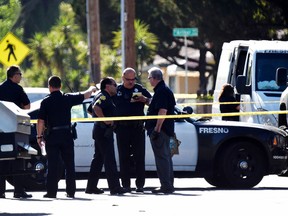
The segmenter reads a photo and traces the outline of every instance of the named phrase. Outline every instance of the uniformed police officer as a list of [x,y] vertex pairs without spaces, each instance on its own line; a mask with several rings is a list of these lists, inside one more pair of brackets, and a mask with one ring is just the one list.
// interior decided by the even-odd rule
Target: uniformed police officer
[[[144,120],[128,120],[126,121],[118,121],[116,124],[116,133],[119,156],[120,166],[120,170],[122,186],[127,189],[131,191],[131,184],[130,180],[132,171],[131,170],[131,165],[132,163],[135,169],[136,179],[136,192],[143,192],[143,188],[145,183],[145,139]],[[132,68],[127,68],[122,72],[122,77],[123,83],[118,86],[117,93],[115,100],[116,108],[116,116],[144,116],[144,108],[145,104],[149,105],[151,95],[144,87],[136,83],[136,71]],[[133,155],[133,158],[130,156]]]
[[38,116],[37,127],[37,141],[40,147],[43,146],[41,142],[43,139],[44,128],[46,128],[46,134],[44,138],[46,143],[46,147],[48,163],[47,185],[47,194],[44,195],[44,198],[56,198],[58,187],[58,183],[59,165],[61,161],[60,158],[62,158],[65,166],[66,176],[66,197],[74,198],[76,188],[75,173],[74,150],[74,142],[71,130],[71,110],[72,106],[82,103],[84,99],[86,99],[90,97],[92,93],[96,91],[96,87],[91,87],[83,93],[75,94],[62,94],[60,90],[61,88],[61,79],[57,76],[51,76],[48,80],[48,86],[50,93],[47,97],[44,98],[41,104]]
[[[151,119],[147,120],[146,125],[147,132],[150,138],[151,143],[155,159],[157,171],[158,176],[160,181],[161,187],[152,190],[152,193],[162,193],[169,194],[174,192],[174,188],[173,183],[174,183],[173,164],[171,156],[170,147],[170,137],[174,136],[174,119],[168,118],[162,118],[160,119]],[[148,70],[150,83],[154,88],[154,94],[148,109],[147,115],[174,115],[175,100],[173,92],[169,88],[165,83],[163,79],[163,74],[160,68],[154,67]]]
[[[120,187],[120,184],[115,157],[114,145],[113,130],[114,121],[95,121],[93,129],[93,138],[95,141],[95,151],[93,159],[91,163],[90,171],[88,179],[87,186],[85,192],[89,194],[96,194],[103,193],[102,190],[97,188],[97,184],[100,177],[101,171],[104,163],[105,172],[111,196],[112,195],[122,194],[128,191]],[[102,80],[100,84],[101,94],[96,95],[94,103],[92,107],[96,117],[110,117],[114,116],[115,112],[115,105],[112,100],[112,96],[116,94],[117,85],[114,79],[110,77],[107,77]]]
[[[13,102],[21,109],[30,109],[30,101],[27,95],[19,84],[22,78],[22,73],[20,67],[16,65],[12,65],[7,70],[7,80],[0,85],[0,100],[6,101]],[[14,192],[14,198],[31,198],[32,196],[31,194],[27,194],[24,190],[22,183],[24,178],[20,175],[18,176],[13,176],[13,181],[15,189]],[[15,161],[0,161],[0,168],[2,172],[9,172],[9,169],[14,169],[14,167],[21,166],[23,162],[22,159],[18,159]],[[5,198],[5,192],[6,188],[5,177],[0,175],[0,198]]]
[[[100,194],[104,193],[104,190],[100,188],[97,187],[99,181],[99,177],[101,174],[102,169],[104,164],[103,159],[100,153],[100,151],[96,150],[96,148],[95,139],[94,142],[94,155],[91,163],[90,170],[88,178],[87,185],[85,191],[85,193],[90,194]],[[95,103],[100,97],[102,95],[101,91],[94,96],[93,101],[92,101],[87,109],[87,111],[93,118],[97,117],[97,116],[93,108],[92,108]],[[93,139],[94,139],[93,133],[92,131],[92,135]],[[98,152],[100,154],[97,156]]]

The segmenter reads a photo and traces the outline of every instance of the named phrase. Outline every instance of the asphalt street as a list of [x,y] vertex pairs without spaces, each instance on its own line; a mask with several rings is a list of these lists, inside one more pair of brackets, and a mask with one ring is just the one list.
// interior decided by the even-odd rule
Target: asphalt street
[[175,184],[176,190],[174,194],[166,195],[158,195],[152,194],[150,190],[160,185],[158,179],[147,179],[145,193],[137,193],[134,191],[121,196],[111,196],[107,188],[107,184],[105,179],[100,179],[99,186],[105,190],[105,193],[100,195],[93,195],[85,194],[85,187],[88,180],[78,180],[75,199],[66,198],[65,193],[65,183],[62,179],[59,184],[59,191],[56,199],[43,199],[44,192],[31,192],[33,199],[14,199],[12,187],[8,184],[8,191],[5,199],[0,199],[0,215],[19,216],[62,215],[81,215],[85,216],[92,215],[123,215],[127,216],[144,215],[142,216],[169,215],[177,216],[180,215],[219,215],[223,216],[240,215],[267,215],[286,214],[286,209],[288,197],[288,177],[269,176],[263,179],[261,183],[254,188],[247,190],[221,190],[211,186],[202,179],[197,178],[193,179],[184,178],[182,179],[175,179]]

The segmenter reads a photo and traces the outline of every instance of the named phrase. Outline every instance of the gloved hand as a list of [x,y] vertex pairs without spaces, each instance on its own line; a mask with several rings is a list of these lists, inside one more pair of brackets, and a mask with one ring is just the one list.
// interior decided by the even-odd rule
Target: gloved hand
[[150,136],[151,140],[155,140],[153,141],[157,140],[160,134],[161,133],[154,130],[153,131]]

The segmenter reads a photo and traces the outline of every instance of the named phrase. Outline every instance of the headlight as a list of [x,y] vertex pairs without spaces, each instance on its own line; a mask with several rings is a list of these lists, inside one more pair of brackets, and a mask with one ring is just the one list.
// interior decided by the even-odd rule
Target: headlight
[[287,144],[286,146],[286,137],[282,137],[284,136],[277,134],[279,135],[275,135],[272,142],[272,147],[276,147],[280,148],[278,147],[282,148],[286,148]]
[[[278,127],[278,122],[275,116],[270,114],[266,114],[262,115],[257,115],[258,121],[261,124],[266,125],[270,125]],[[257,111],[261,112],[266,111],[268,110],[261,109],[257,109]]]

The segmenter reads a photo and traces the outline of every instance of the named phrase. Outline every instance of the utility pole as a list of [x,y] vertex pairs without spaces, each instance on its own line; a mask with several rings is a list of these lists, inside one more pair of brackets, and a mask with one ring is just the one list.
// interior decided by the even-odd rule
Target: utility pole
[[127,18],[125,24],[124,22],[125,30],[125,39],[124,37],[125,43],[125,54],[124,52],[125,58],[125,63],[124,67],[131,67],[135,69],[136,65],[136,58],[135,39],[135,30],[134,26],[135,14],[135,0],[125,0],[125,4],[126,18]]
[[89,67],[91,75],[92,80],[95,84],[100,82],[101,77],[100,60],[100,27],[99,4],[99,0],[86,0],[87,20],[87,25],[88,43],[89,55],[88,53],[89,63]]

